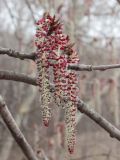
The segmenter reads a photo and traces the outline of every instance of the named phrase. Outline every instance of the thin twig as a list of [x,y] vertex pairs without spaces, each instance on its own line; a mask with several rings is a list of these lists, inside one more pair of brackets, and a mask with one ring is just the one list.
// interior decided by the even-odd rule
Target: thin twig
[[0,114],[3,120],[7,126],[9,130],[19,146],[20,146],[21,149],[28,159],[29,160],[38,160],[31,147],[20,130],[17,125],[11,114],[8,109],[6,104],[2,97],[0,95]]
[[[78,110],[83,113],[85,114],[94,121],[105,130],[109,133],[111,137],[115,138],[120,141],[120,130],[119,130],[113,125],[104,118],[101,115],[94,111],[94,110],[81,100],[79,100],[78,103]],[[0,79],[10,80],[22,82],[33,85],[37,86],[36,85],[36,79],[25,75],[26,74],[20,74],[13,72],[4,71],[0,71]],[[55,86],[51,85],[51,91],[54,92],[54,87]]]
[[68,66],[68,70],[69,69],[77,71],[93,71],[95,70],[104,71],[109,69],[113,69],[120,68],[120,64],[106,65],[96,65],[98,66],[90,65],[79,64],[77,65],[72,65]]

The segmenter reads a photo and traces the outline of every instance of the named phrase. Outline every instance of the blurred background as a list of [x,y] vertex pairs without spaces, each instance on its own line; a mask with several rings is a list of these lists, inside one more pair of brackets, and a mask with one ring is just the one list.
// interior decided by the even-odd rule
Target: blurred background
[[[35,26],[34,22],[43,16],[44,11],[49,11],[51,15],[55,15],[60,18],[64,25],[64,32],[70,36],[72,42],[75,42],[75,49],[79,55],[81,64],[90,64],[94,65],[105,64],[113,64],[120,63],[120,20],[120,4],[115,0],[47,0],[0,0],[0,47],[9,48],[25,53],[29,54],[35,50],[34,43]],[[77,115],[77,140],[75,149],[75,153],[71,156],[65,153],[64,134],[64,115],[62,110],[54,105],[52,106],[53,110],[53,116],[49,127],[45,128],[42,123],[41,110],[40,105],[38,87],[16,82],[0,80],[0,94],[4,97],[9,108],[14,118],[30,144],[37,154],[42,160],[62,160],[66,157],[71,160],[120,160],[120,143],[115,139],[110,138],[108,134],[90,119],[84,115],[79,113]],[[97,71],[91,72],[79,72],[80,81],[79,81],[80,95],[81,99],[91,106],[109,121],[120,129],[120,73],[119,69],[102,72]],[[14,141],[1,118],[0,120],[0,160],[26,160],[22,152]],[[0,70],[9,70],[14,71],[32,76],[36,75],[36,64],[30,60],[25,60],[23,61],[5,56],[0,55]]]

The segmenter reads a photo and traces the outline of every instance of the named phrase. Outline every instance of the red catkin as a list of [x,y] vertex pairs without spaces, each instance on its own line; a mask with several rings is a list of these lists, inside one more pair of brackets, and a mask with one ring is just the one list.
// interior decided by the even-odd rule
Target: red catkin
[[42,19],[38,20],[36,24],[37,27],[35,37],[35,44],[37,49],[36,54],[37,73],[37,83],[39,87],[39,89],[41,93],[41,100],[43,111],[43,122],[45,126],[48,126],[51,115],[51,108],[49,107],[52,100],[50,92],[50,79],[49,68],[53,67],[52,68],[54,77],[53,82],[55,86],[54,100],[55,102],[58,106],[62,106],[65,110],[66,135],[68,150],[71,155],[74,151],[75,139],[75,128],[76,124],[75,119],[77,108],[76,104],[77,96],[77,76],[75,72],[70,70],[67,70],[67,66],[72,63],[72,64],[76,64],[79,60],[78,56],[74,50],[72,49],[73,45],[69,43],[69,36],[66,36],[63,32],[62,25],[58,19],[57,21],[55,16],[51,17],[48,13],[45,13]]

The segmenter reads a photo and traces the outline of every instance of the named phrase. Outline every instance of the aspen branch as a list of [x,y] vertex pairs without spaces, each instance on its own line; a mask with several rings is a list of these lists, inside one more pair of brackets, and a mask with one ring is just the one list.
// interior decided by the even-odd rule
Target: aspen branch
[[38,160],[30,145],[28,143],[24,136],[18,127],[16,123],[8,109],[6,104],[2,97],[0,95],[0,114],[3,120],[7,126],[12,135],[19,146],[23,152],[26,156],[28,160]]
[[[120,64],[106,65],[96,65],[98,66],[90,65],[81,64],[75,65],[72,64],[68,66],[68,70],[69,69],[77,71],[95,71],[93,70],[104,71],[109,69],[113,69],[120,68]],[[25,59],[29,59],[34,61],[35,59],[35,52],[33,52],[29,54],[21,53],[12,49],[0,48],[0,55],[7,55],[11,57],[16,58],[23,60]]]
[[105,130],[110,134],[110,137],[115,138],[120,141],[120,130],[118,129],[113,125],[109,122],[103,117],[98,113],[91,108],[93,107],[90,107],[85,103],[81,100],[78,101],[78,105],[77,107],[79,111],[85,114],[94,121]]
[[109,69],[113,69],[120,68],[120,64],[106,65],[96,65],[98,66],[90,65],[79,64],[77,65],[72,65],[68,66],[68,70],[69,69],[77,71],[92,71],[96,70],[100,71],[104,71]]
[[10,80],[15,81],[22,82],[33,85],[37,85],[36,82],[35,78],[33,78],[22,73],[20,74],[17,73],[12,71],[6,71],[0,70],[0,79],[3,80]]
[[34,60],[35,58],[35,54],[33,51],[31,54],[19,53],[19,52],[12,49],[2,48],[0,48],[0,55],[7,55],[11,57],[17,58],[23,60],[25,59],[29,59]]
[[[112,138],[115,138],[120,141],[120,130],[118,129],[104,118],[98,113],[94,111],[94,110],[81,100],[79,100],[78,103],[78,110],[86,115],[90,118],[105,130],[109,133]],[[0,71],[0,79],[9,80],[23,82],[27,84],[36,85],[34,86],[38,85],[36,83],[36,78],[34,78],[24,75],[26,74],[21,74],[17,73],[10,71],[12,72],[4,71]],[[54,87],[55,86],[51,85],[51,92],[54,92]]]

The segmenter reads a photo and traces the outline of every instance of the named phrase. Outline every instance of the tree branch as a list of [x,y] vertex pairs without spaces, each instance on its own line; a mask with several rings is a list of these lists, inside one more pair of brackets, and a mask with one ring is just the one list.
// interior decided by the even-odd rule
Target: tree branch
[[8,109],[6,104],[2,97],[0,95],[0,114],[3,120],[7,126],[9,130],[19,146],[20,146],[21,149],[28,159],[29,160],[38,160],[31,147],[28,143],[24,136],[18,127],[16,123]]
[[34,60],[35,58],[35,53],[33,52],[30,54],[26,54],[22,53],[24,54],[17,52],[19,51],[12,50],[14,49],[0,48],[0,55],[8,55],[8,56],[21,59],[21,60],[28,59]]
[[3,80],[9,80],[22,82],[33,85],[38,85],[36,83],[36,79],[26,75],[22,73],[20,74],[17,73],[12,71],[6,71],[0,70],[0,79]]
[[90,65],[79,64],[77,65],[72,65],[68,66],[68,70],[69,69],[77,71],[91,71],[95,70],[104,71],[109,69],[113,69],[120,68],[120,64],[106,65],[100,65],[96,66]]
[[77,107],[79,111],[85,114],[94,121],[105,130],[109,133],[112,138],[115,138],[120,141],[120,130],[118,129],[113,125],[109,122],[103,117],[98,113],[94,111],[94,110],[81,100],[79,100],[78,103],[78,107]]
[[[113,125],[104,118],[99,114],[92,109],[86,104],[81,100],[79,100],[78,103],[78,110],[83,113],[85,114],[94,121],[105,130],[109,133],[111,137],[115,138],[120,141],[120,130],[119,130]],[[37,86],[35,85],[38,85],[36,83],[36,79],[25,75],[26,74],[20,74],[13,72],[4,71],[0,71],[0,79],[10,80],[22,82],[33,85]],[[54,87],[55,86],[51,85],[51,91],[54,92]]]
[[[92,65],[87,65],[83,64],[73,65],[72,64],[68,66],[68,70],[69,69],[77,71],[92,71],[96,70],[103,71],[110,69],[113,69],[120,68],[120,64],[106,65],[100,65],[96,66]],[[20,53],[17,51],[10,49],[0,48],[0,55],[5,55],[5,54],[11,57],[18,58],[22,60],[27,59],[33,60],[34,62],[35,58],[35,52],[29,53],[31,54]]]

